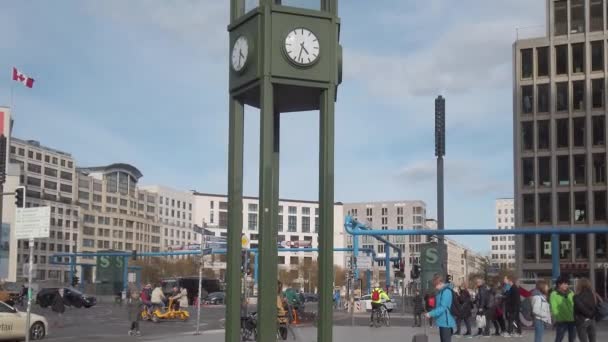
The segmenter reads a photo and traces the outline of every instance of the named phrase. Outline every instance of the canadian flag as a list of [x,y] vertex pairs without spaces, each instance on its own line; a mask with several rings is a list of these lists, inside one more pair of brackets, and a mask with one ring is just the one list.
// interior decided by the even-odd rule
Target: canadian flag
[[12,77],[14,81],[17,81],[23,84],[28,88],[32,88],[35,80],[32,78],[22,73],[17,69],[13,66],[13,75]]

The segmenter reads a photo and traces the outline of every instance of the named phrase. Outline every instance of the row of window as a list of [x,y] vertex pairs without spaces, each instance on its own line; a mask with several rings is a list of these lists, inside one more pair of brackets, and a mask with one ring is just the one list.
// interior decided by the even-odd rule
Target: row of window
[[515,250],[515,245],[492,245],[491,248],[493,250]]
[[514,222],[514,218],[513,217],[507,218],[509,217],[503,217],[505,218],[498,217],[497,221],[499,222],[497,223],[502,223],[504,219],[504,223],[508,223],[510,219],[510,222]]
[[[574,43],[572,44],[557,45],[554,47],[555,71],[555,75],[580,74],[585,73],[586,53],[585,43]],[[521,79],[531,79],[534,74],[538,77],[548,77],[550,73],[549,47],[538,47],[535,49],[530,48],[520,50],[521,58]],[[590,68],[591,72],[599,72],[604,70],[604,40],[598,40],[589,42],[589,47],[591,55],[591,64]],[[534,62],[534,50],[536,53],[536,65]],[[536,73],[533,72],[536,68]]]
[[[422,215],[424,211],[422,207],[419,207],[415,206],[412,210],[412,214],[415,215]],[[358,209],[354,208],[347,211],[347,214],[352,216],[354,217],[358,216]],[[399,206],[397,208],[396,206],[397,214],[398,215],[404,215],[404,207],[400,206]],[[381,215],[383,216],[387,216],[388,214],[388,207],[382,207],[381,210]],[[369,216],[373,216],[373,208],[366,208],[366,216],[371,217]]]
[[[559,112],[578,111],[582,112],[586,110],[586,91],[585,87],[586,82],[583,80],[569,82],[555,82],[555,111]],[[525,85],[521,87],[521,110],[523,115],[533,114],[534,112],[538,114],[549,113],[550,109],[551,94],[550,90],[551,84],[536,84],[536,103],[534,100],[535,94],[533,85]],[[597,110],[601,110],[605,108],[605,78],[591,79],[591,107]],[[570,106],[570,95],[571,93],[572,102]]]
[[[554,0],[554,28],[554,35],[565,35],[569,34],[583,33],[587,31],[585,19],[585,0],[569,0],[569,8],[568,5],[568,0]],[[604,19],[603,0],[589,0],[589,31],[592,32],[604,30]]]
[[[173,199],[171,199],[168,197],[159,196],[159,204],[168,206],[171,205],[172,207],[176,207],[179,209],[180,207],[184,210],[186,210],[186,206],[187,202]],[[192,203],[188,203],[188,210],[192,211]],[[176,205],[177,202],[177,206]]]
[[514,259],[514,257],[513,255],[505,254],[492,254],[492,259],[495,260],[505,260]]
[[514,209],[507,209],[501,210],[503,209],[498,209],[498,215],[502,215],[504,213],[506,215],[510,214],[514,214]]
[[[560,235],[559,242],[559,251],[560,259],[570,259],[573,257],[580,260],[589,258],[589,234],[577,234],[573,237],[570,235]],[[524,235],[523,239],[524,243],[523,254],[524,259],[529,260],[536,260],[538,258],[542,260],[550,260],[552,255],[551,244],[551,235],[540,234],[542,235]],[[596,234],[594,240],[594,249],[596,258],[600,259],[604,259],[608,258],[607,248],[608,234]],[[539,254],[537,256],[537,247]]]
[[[550,150],[552,147],[552,139],[556,149],[562,149],[566,150],[570,147],[578,147],[582,148],[586,146],[588,130],[586,117],[569,118],[550,120],[541,120],[521,122],[521,147],[522,151],[534,151],[535,146],[537,150]],[[605,145],[606,136],[605,125],[605,117],[602,115],[595,115],[591,117],[591,145],[600,147]],[[552,125],[554,134],[551,134],[551,127]]]
[[[71,172],[63,171],[59,171],[56,169],[48,167],[44,167],[44,174],[45,176],[57,178],[58,176],[63,180],[69,181],[73,181],[73,175]],[[34,163],[27,163],[27,171],[32,173],[41,174],[43,170],[42,166]],[[40,186],[40,181],[38,178],[38,184],[32,184],[30,185]]]
[[[172,229],[164,228],[164,236],[174,238],[172,237],[180,238],[180,231]],[[187,239],[190,240],[191,238],[191,233],[189,232],[186,233],[185,231],[181,231],[181,239],[186,239],[186,235],[187,237]]]
[[[73,168],[73,161],[62,159],[58,159],[57,157],[46,154],[44,154],[44,161],[51,164],[58,165],[69,168]],[[33,150],[28,150],[27,155],[29,159],[34,159],[39,161],[43,161],[43,154],[40,152],[36,152]],[[10,151],[11,154],[16,154],[20,156],[25,157],[26,153],[24,148],[19,147],[19,148],[11,144]]]
[[492,236],[491,239],[491,241],[515,241],[515,237],[513,236]]
[[[552,169],[557,168],[557,178],[556,182],[557,186],[562,186],[566,187],[572,184],[576,186],[583,186],[589,183],[596,185],[606,184],[606,153],[593,153],[591,156],[591,166],[592,170],[591,177],[591,183],[587,178],[588,161],[586,154],[562,155],[533,158],[522,158],[522,179],[521,184],[523,188],[544,187],[552,187],[553,174]],[[552,160],[555,160],[555,166],[553,166]],[[539,172],[534,172],[536,167]]]
[[[552,198],[551,193],[527,194],[522,194],[522,220],[523,224],[550,224],[552,220],[552,213],[555,209],[557,213],[557,222],[562,223],[570,223],[571,219],[576,224],[584,224],[589,222],[588,209],[587,192],[583,191],[576,191],[571,194],[570,192],[558,192],[556,196],[556,205],[552,207]],[[594,210],[593,222],[606,221],[607,205],[606,191],[592,191],[592,202]]]

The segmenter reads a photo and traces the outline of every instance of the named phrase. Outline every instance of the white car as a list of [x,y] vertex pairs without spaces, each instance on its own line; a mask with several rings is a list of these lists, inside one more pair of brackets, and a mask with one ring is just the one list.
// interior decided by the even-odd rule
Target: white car
[[[370,311],[372,310],[371,299],[371,294],[367,294],[369,295],[365,295],[359,299],[355,299],[355,300],[359,300],[364,303],[366,311]],[[384,304],[387,309],[387,311],[392,312],[396,305],[395,301],[392,298],[389,302],[384,302]]]
[[[14,308],[5,303],[0,301],[0,341],[13,340],[20,340],[25,339],[26,312],[20,312]],[[31,340],[41,340],[48,334],[48,321],[41,315],[31,314],[29,331]]]

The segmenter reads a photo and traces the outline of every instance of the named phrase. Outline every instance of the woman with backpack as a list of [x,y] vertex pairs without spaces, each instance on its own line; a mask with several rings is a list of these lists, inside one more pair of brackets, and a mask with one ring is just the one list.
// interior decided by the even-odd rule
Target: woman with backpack
[[576,293],[574,296],[574,315],[577,332],[580,342],[596,342],[596,325],[595,321],[597,313],[597,305],[598,303],[597,296],[594,292],[591,286],[591,282],[586,278],[582,278],[578,280],[576,287]]
[[453,298],[456,303],[458,307],[458,312],[452,312],[456,317],[456,331],[454,335],[460,335],[461,323],[464,321],[466,329],[466,333],[462,336],[468,337],[471,336],[471,326],[470,322],[471,314],[473,307],[471,296],[468,290],[464,284],[459,287],[458,296]]
[[437,291],[436,298],[436,308],[425,315],[428,318],[432,317],[436,319],[436,323],[439,329],[440,342],[451,342],[452,331],[456,324],[451,312],[452,302],[454,300],[453,295],[453,285],[449,283],[445,283],[444,279],[442,275],[436,274],[433,278],[432,284]]
[[532,315],[534,322],[534,331],[535,335],[534,340],[536,342],[542,342],[546,325],[551,324],[551,316],[550,305],[548,301],[549,284],[544,280],[538,280],[536,284],[536,288],[532,291],[530,299],[532,308]]

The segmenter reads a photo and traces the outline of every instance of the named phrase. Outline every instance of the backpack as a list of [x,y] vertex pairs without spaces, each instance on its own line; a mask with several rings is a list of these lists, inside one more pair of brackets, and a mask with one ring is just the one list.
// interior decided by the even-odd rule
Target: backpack
[[532,297],[527,297],[521,302],[520,311],[524,319],[528,321],[532,321],[534,320],[532,307],[531,298]]
[[380,300],[380,291],[378,289],[374,289],[376,290],[373,290],[372,295],[371,297],[372,301],[376,302]]
[[458,295],[455,291],[451,290],[452,292],[452,302],[449,310],[453,317],[459,317],[463,316],[462,313],[462,308],[458,300]]

